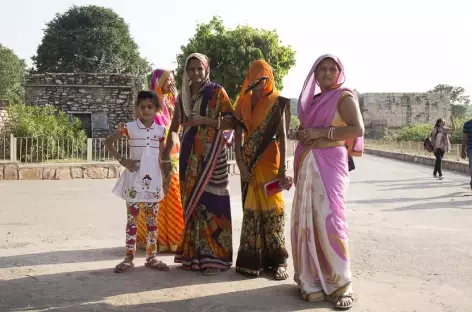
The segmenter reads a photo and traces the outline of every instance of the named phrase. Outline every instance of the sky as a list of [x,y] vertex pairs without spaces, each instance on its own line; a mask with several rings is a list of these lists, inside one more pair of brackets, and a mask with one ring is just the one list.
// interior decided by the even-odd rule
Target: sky
[[232,28],[240,24],[246,24],[257,28],[276,29],[283,45],[291,45],[296,52],[296,64],[285,78],[282,94],[288,97],[298,97],[307,74],[318,56],[325,53],[335,54],[343,61],[347,78],[346,86],[357,89],[362,93],[373,92],[424,92],[439,84],[461,85],[472,96],[472,19],[470,15],[472,4],[465,0],[440,1],[436,0],[385,0],[381,1],[353,0],[322,1],[318,0],[263,1],[257,0],[206,1],[184,0],[169,1],[157,0],[97,0],[93,1],[77,0],[0,0],[0,43],[8,47],[31,65],[31,59],[41,41],[46,23],[55,17],[56,13],[65,11],[72,5],[84,5],[93,4],[111,8],[129,24],[131,34],[139,47],[141,55],[149,60],[155,68],[176,68],[175,59],[181,48],[193,35],[197,24],[209,22],[213,16],[218,15],[223,19],[225,26]]

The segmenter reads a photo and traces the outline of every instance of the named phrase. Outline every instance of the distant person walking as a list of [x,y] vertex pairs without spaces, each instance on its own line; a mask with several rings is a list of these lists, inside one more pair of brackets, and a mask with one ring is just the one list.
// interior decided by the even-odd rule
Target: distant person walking
[[449,137],[456,129],[455,121],[452,114],[450,118],[451,124],[450,128],[446,126],[446,122],[441,118],[437,120],[431,134],[431,141],[433,145],[433,152],[435,156],[436,160],[434,168],[433,175],[436,179],[439,174],[439,179],[442,180],[443,179],[442,166],[442,161],[444,154],[451,150],[451,145]]
[[469,163],[469,172],[471,177],[470,186],[472,191],[472,119],[464,123],[463,131],[462,148],[462,158],[465,159],[468,157]]

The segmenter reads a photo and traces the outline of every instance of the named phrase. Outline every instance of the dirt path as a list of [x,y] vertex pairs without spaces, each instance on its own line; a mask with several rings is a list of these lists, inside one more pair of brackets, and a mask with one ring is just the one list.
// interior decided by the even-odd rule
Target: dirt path
[[[183,271],[174,265],[172,255],[163,255],[162,260],[173,265],[170,273],[154,272],[141,266],[145,260],[142,253],[137,261],[139,266],[126,274],[116,275],[111,270],[123,257],[125,211],[121,200],[110,194],[114,180],[73,180],[69,181],[0,181],[0,311],[150,311],[157,312],[316,311],[332,311],[328,304],[309,304],[300,300],[292,279],[285,282],[273,282],[269,276],[253,279],[242,278],[233,270],[211,278]],[[472,312],[472,241],[472,198],[467,187],[467,177],[446,172],[446,180],[440,182],[432,178],[430,168],[367,156],[357,162],[348,196],[348,215],[350,227],[350,248],[355,289],[360,299],[351,311],[385,312],[384,311]],[[242,217],[238,182],[235,176],[231,184],[233,208],[234,247],[237,252]],[[290,216],[292,193],[286,193],[288,221]]]

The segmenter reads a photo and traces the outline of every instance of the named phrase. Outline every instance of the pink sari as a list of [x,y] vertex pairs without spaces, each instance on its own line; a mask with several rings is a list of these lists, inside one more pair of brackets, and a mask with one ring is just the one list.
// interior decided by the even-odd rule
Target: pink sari
[[[291,238],[295,275],[295,280],[303,294],[319,294],[322,298],[324,294],[336,296],[350,292],[351,272],[348,251],[348,226],[344,212],[344,196],[349,184],[348,163],[348,152],[345,146],[311,149],[299,141],[295,154],[295,173],[296,189],[293,204],[291,226]],[[343,92],[353,92],[348,89],[340,87],[345,81],[343,65],[336,56],[324,55],[316,61],[306,81],[299,100],[298,113],[301,123],[306,128],[329,128],[335,116],[338,102]],[[336,89],[318,94],[315,76],[315,68],[324,58],[333,58],[339,65],[341,72]]]

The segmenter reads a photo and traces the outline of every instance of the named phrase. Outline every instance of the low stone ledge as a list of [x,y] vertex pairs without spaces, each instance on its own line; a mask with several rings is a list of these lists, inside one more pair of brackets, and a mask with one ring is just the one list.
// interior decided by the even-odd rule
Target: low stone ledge
[[94,162],[90,163],[58,163],[36,164],[30,164],[10,163],[0,164],[0,180],[60,180],[83,179],[109,179],[118,178],[122,171],[122,167],[116,162]]
[[[60,180],[83,179],[114,179],[119,177],[124,169],[118,162],[89,162],[85,163],[47,163],[35,164],[13,163],[0,163],[0,180]],[[239,175],[239,168],[233,159],[228,162],[228,171],[230,175]],[[293,157],[287,158],[287,169],[293,168]]]
[[[365,148],[365,153],[378,156],[399,160],[412,163],[416,163],[428,166],[434,167],[435,162],[435,158],[426,156],[418,155],[414,155],[395,152],[379,150]],[[457,172],[469,174],[469,164],[466,162],[454,161],[456,160],[443,159],[443,168],[449,170]]]

